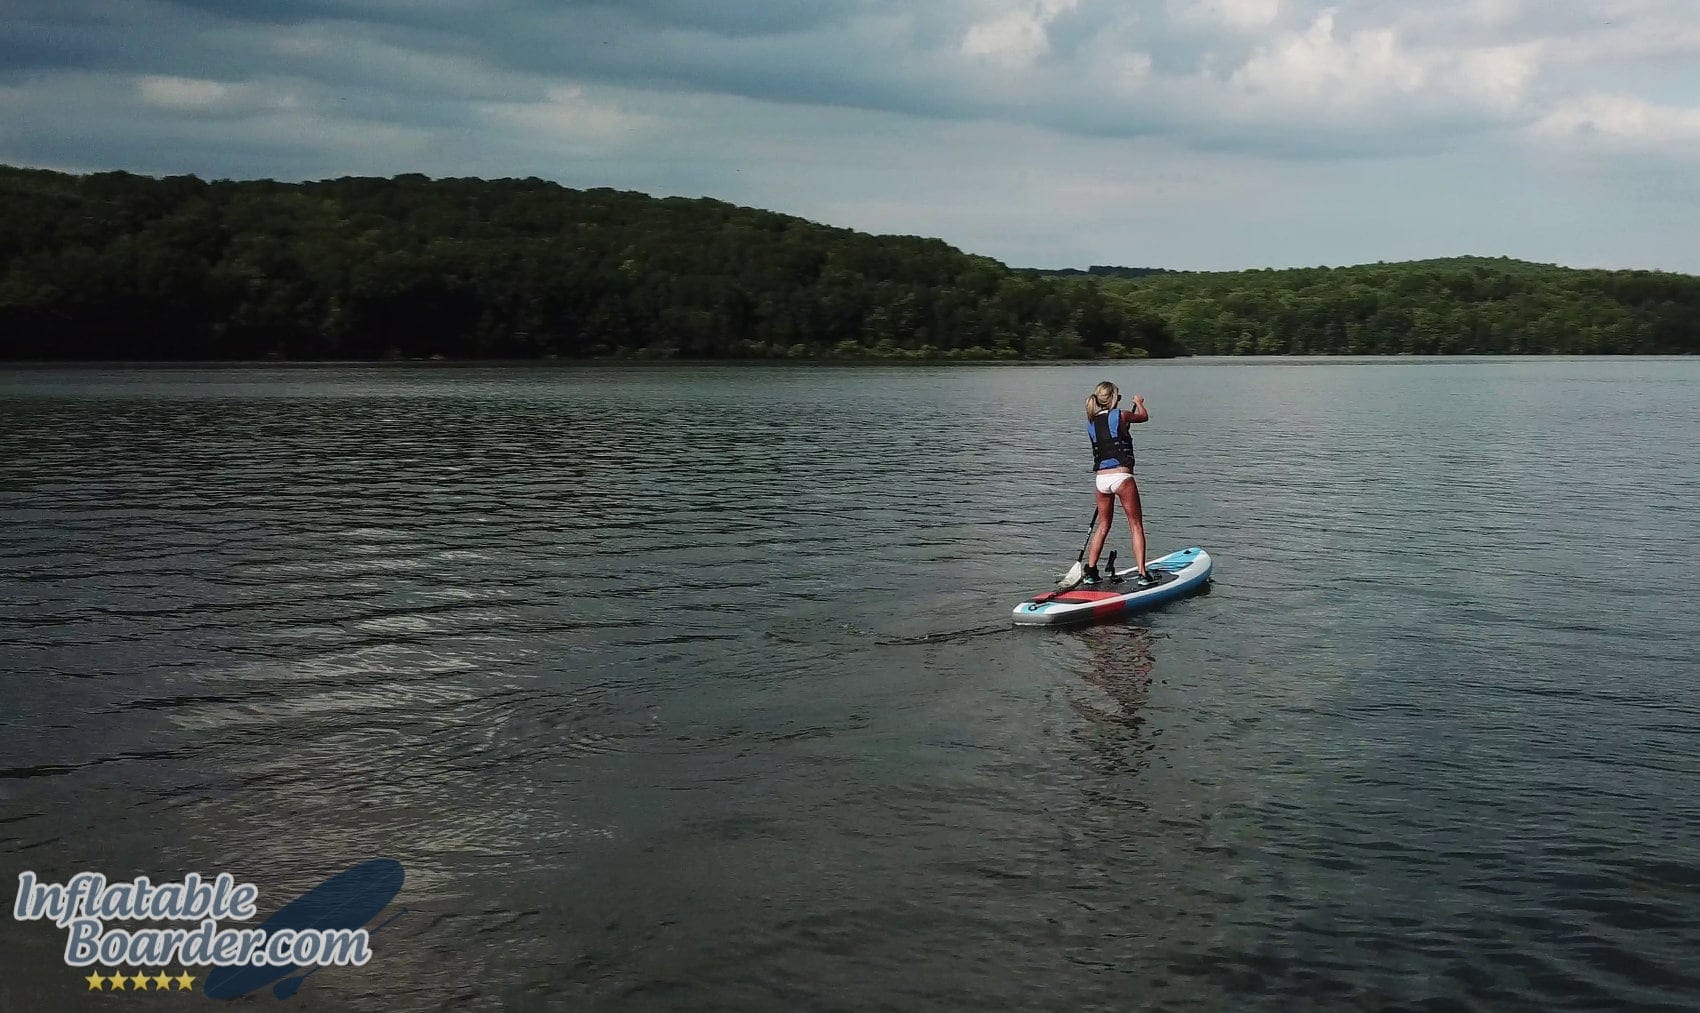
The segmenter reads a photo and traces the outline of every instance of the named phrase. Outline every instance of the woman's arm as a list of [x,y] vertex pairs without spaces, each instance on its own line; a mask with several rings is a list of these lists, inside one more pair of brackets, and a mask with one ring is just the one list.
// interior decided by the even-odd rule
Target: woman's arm
[[1151,417],[1145,407],[1143,397],[1136,394],[1133,398],[1135,406],[1134,412],[1124,412],[1124,416],[1129,423],[1144,423]]

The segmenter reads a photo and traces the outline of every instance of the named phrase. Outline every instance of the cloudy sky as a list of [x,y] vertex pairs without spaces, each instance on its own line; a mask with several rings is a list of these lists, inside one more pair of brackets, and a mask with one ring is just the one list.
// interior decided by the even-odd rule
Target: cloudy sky
[[1695,0],[560,0],[0,0],[0,162],[81,171],[109,169],[222,178],[312,179],[344,175],[539,176],[570,185],[713,197],[867,231],[926,234],[1018,266],[1136,265],[1210,269],[1355,263],[1463,254],[1502,255],[1579,266],[1647,267],[1700,273],[1700,3]]

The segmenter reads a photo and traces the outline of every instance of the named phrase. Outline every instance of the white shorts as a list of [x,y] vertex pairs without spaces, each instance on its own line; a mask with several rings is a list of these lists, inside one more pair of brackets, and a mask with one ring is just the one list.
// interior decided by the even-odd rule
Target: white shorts
[[1096,473],[1095,478],[1097,492],[1113,496],[1122,485],[1133,478],[1131,472],[1124,470],[1114,470]]

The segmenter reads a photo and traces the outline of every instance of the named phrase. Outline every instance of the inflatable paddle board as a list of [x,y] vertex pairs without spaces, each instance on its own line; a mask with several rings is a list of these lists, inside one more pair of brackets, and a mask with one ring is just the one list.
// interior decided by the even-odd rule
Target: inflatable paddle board
[[1202,548],[1192,547],[1147,562],[1148,571],[1160,577],[1159,583],[1142,588],[1137,581],[1137,570],[1130,568],[1113,581],[1107,577],[1092,587],[1080,586],[1063,591],[1051,591],[1035,595],[1015,607],[1012,620],[1018,625],[1053,625],[1116,617],[1178,598],[1201,589],[1209,579],[1212,567],[1211,557]]

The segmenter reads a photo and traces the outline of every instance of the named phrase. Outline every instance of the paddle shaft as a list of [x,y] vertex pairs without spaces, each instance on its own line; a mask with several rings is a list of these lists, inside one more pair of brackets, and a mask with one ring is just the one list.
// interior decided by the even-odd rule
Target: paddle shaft
[[[1086,540],[1077,556],[1077,565],[1084,567],[1084,558],[1095,532],[1100,513],[1096,505],[1090,522]],[[1047,602],[1078,587],[1084,579],[1084,571],[1081,576],[1067,586],[1044,595],[1037,596],[1033,599],[1034,603],[1042,603]]]

